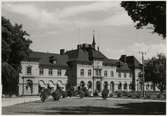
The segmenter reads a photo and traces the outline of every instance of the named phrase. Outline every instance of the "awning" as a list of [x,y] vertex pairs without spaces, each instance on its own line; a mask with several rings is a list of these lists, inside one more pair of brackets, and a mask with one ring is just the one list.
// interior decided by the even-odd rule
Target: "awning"
[[51,81],[48,82],[49,87],[53,87],[54,89],[55,86],[53,82]]
[[45,89],[46,85],[43,81],[39,81],[39,85],[40,87],[44,87]]
[[57,84],[61,87],[63,87],[63,85],[62,81],[58,81]]

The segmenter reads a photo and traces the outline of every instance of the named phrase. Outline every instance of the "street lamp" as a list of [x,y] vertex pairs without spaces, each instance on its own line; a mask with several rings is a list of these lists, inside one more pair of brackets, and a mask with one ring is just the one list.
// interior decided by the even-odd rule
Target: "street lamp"
[[143,55],[142,56],[142,88],[143,98],[144,96],[144,85],[145,79],[144,74],[145,76],[144,65],[144,56],[146,53],[147,52],[139,51],[139,54]]

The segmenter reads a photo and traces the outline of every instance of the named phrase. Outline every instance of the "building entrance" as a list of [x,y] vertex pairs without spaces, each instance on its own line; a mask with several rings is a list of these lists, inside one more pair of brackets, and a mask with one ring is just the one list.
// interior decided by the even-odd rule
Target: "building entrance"
[[96,90],[99,92],[101,92],[101,83],[102,82],[98,81],[96,83]]

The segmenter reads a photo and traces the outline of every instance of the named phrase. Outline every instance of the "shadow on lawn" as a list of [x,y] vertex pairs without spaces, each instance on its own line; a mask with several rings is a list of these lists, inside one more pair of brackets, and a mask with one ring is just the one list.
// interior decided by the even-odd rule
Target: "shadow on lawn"
[[[137,114],[141,115],[146,114],[158,115],[166,114],[166,103],[164,102],[161,103],[157,102],[145,102],[143,103],[136,103],[122,104],[118,104],[119,108],[115,108],[99,107],[90,106],[74,107],[55,107],[47,109],[45,109],[39,112],[31,112],[31,114],[63,114]],[[30,114],[30,112],[19,112],[22,113]]]

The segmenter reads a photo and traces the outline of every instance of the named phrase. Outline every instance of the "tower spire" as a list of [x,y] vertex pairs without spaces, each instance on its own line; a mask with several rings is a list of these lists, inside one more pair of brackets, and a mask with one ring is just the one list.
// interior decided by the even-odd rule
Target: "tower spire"
[[96,44],[95,39],[95,31],[93,29],[93,39],[92,46],[94,49]]

